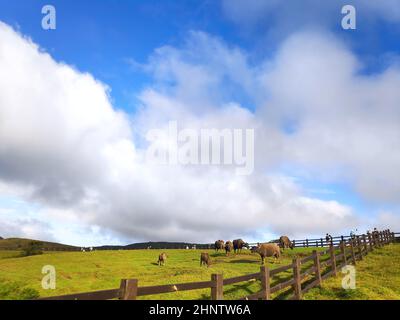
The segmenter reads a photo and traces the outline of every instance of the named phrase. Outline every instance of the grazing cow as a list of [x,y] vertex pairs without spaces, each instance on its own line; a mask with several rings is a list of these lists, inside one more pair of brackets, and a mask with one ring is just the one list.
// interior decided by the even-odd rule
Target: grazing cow
[[207,267],[209,267],[211,263],[211,261],[208,253],[203,253],[205,252],[201,253],[200,264],[200,266],[207,265]]
[[280,258],[280,249],[278,245],[274,243],[265,243],[261,244],[257,245],[259,246],[253,247],[251,249],[252,254],[256,252],[260,255],[261,259],[261,265],[265,264],[264,263],[264,259],[268,257],[274,257],[275,259],[276,260]]
[[233,244],[234,250],[235,253],[239,252],[240,253],[243,247],[249,248],[249,247],[248,243],[244,242],[242,239],[235,239],[237,240],[233,240]]
[[231,254],[229,253],[233,250],[234,246],[233,248],[233,243],[231,241],[228,241],[225,243],[225,247],[226,255]]
[[160,265],[158,266],[165,265],[167,258],[167,256],[165,252],[164,252],[160,254],[158,260],[158,265]]
[[224,241],[222,240],[218,240],[216,241],[215,242],[215,246],[214,244],[215,251],[223,250],[224,248]]
[[281,236],[279,240],[279,244],[282,249],[284,250],[285,248],[289,248],[293,250],[293,244],[287,236]]

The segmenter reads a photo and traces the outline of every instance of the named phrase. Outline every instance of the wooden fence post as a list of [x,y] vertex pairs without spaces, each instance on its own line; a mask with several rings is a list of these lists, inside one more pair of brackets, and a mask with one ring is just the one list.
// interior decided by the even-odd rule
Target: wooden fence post
[[268,267],[266,266],[261,266],[260,271],[260,276],[262,288],[262,294],[263,292],[262,299],[263,300],[270,300],[270,294],[271,296],[270,289],[270,272]]
[[343,256],[342,261],[344,261],[344,265],[348,264],[347,263],[346,250],[346,245],[344,241],[341,241],[340,245],[340,249]]
[[306,246],[308,249],[309,246],[308,239],[306,239]]
[[315,249],[313,252],[315,272],[316,278],[318,281],[318,285],[321,287],[322,282],[321,273],[320,263],[319,256],[318,252]]
[[367,247],[366,236],[364,233],[362,236],[363,240],[364,252],[365,256],[367,253]]
[[138,280],[136,279],[122,279],[120,285],[119,299],[122,300],[136,300],[137,296]]
[[361,241],[359,236],[357,236],[356,239],[357,243],[357,247],[359,256],[359,260],[363,260],[362,250]]
[[354,265],[356,265],[356,260],[354,248],[354,240],[352,237],[349,241],[351,253],[352,260]]
[[333,274],[336,278],[337,274],[336,259],[334,247],[332,243],[331,242],[329,250],[330,254],[331,265],[332,267]]
[[212,274],[211,279],[211,280],[213,283],[211,289],[211,299],[214,300],[223,300],[223,278],[222,274]]
[[377,236],[376,232],[373,232],[372,234],[372,238],[373,248],[375,249],[377,246]]
[[371,234],[369,231],[367,234],[368,235],[368,239],[369,247],[370,251],[373,251],[373,246]]
[[299,257],[295,257],[297,258],[293,259],[293,274],[294,282],[293,286],[294,292],[294,299],[299,300],[301,300],[302,296],[301,281],[301,266],[300,259]]

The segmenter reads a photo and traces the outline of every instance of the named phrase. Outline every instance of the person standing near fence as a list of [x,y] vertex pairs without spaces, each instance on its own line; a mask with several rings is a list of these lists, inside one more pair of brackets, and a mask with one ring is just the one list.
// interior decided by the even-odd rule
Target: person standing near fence
[[326,233],[326,241],[327,245],[333,245],[333,238],[330,234]]

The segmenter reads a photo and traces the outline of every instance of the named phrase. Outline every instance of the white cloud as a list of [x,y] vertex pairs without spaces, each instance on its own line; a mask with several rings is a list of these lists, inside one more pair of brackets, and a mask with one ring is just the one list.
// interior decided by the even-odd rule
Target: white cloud
[[387,211],[382,211],[378,213],[378,214],[375,221],[375,226],[380,230],[386,229],[390,229],[391,231],[395,232],[400,230],[400,222],[399,215],[393,212]]
[[[57,62],[4,24],[0,24],[0,179],[8,185],[29,186],[31,193],[23,198],[42,207],[41,214],[50,225],[62,222],[94,227],[124,239],[141,240],[164,240],[211,241],[217,238],[245,237],[256,240],[256,235],[267,232],[291,234],[297,236],[313,233],[336,232],[357,225],[357,218],[351,207],[336,202],[304,197],[301,187],[286,177],[269,174],[283,161],[299,162],[306,167],[320,163],[335,167],[335,161],[344,166],[349,165],[355,173],[353,179],[369,179],[361,174],[362,163],[368,170],[379,166],[381,159],[362,159],[376,151],[377,147],[390,148],[376,142],[369,151],[365,148],[354,156],[346,154],[346,148],[357,151],[349,142],[354,142],[371,129],[362,126],[357,130],[345,121],[354,108],[354,121],[365,98],[372,103],[378,98],[369,91],[374,83],[387,95],[387,101],[393,103],[397,99],[385,80],[389,73],[381,78],[365,78],[355,75],[357,65],[355,57],[344,48],[317,37],[301,36],[290,39],[274,60],[259,66],[251,66],[245,53],[203,33],[193,33],[183,48],[163,47],[155,53],[147,68],[155,77],[154,85],[141,92],[141,110],[130,120],[127,115],[113,109],[108,96],[109,89],[89,75]],[[203,127],[222,128],[256,128],[256,173],[248,177],[236,176],[230,168],[211,167],[151,166],[143,161],[143,137],[148,129],[165,127],[170,120],[177,120],[181,126],[195,129]],[[291,137],[283,133],[279,126],[281,119],[299,110],[300,129]],[[232,96],[232,92],[246,97],[260,105],[255,113],[244,108]],[[339,116],[332,110],[328,119],[322,110],[350,100],[337,111],[344,114]],[[396,182],[387,174],[384,178],[396,188]],[[384,111],[391,113],[394,105],[389,103]],[[394,166],[392,158],[388,156],[385,165]],[[372,116],[362,120],[375,121]],[[345,97],[337,93],[344,89]],[[337,130],[348,130],[337,135]],[[358,94],[350,95],[353,88]]]
[[255,32],[259,36],[266,33],[271,36],[280,38],[304,28],[321,29],[336,29],[340,24],[343,16],[341,12],[343,6],[351,4],[357,9],[357,20],[361,29],[372,32],[374,27],[383,21],[397,24],[400,20],[400,3],[396,0],[386,0],[374,1],[354,0],[350,1],[342,0],[331,0],[327,1],[313,0],[292,1],[278,0],[221,0],[222,11],[226,17],[238,25],[241,32],[244,30]]
[[352,183],[362,196],[370,200],[391,203],[398,203],[400,186],[400,129],[399,125],[400,111],[398,105],[400,94],[397,89],[400,85],[400,69],[396,66],[391,66],[380,74],[364,75],[356,57],[334,38],[311,33],[307,33],[294,36],[287,40],[278,53],[273,67],[264,74],[263,79],[265,87],[269,94],[269,99],[265,106],[264,118],[273,118],[277,123],[294,122],[294,133],[285,136],[283,143],[286,148],[284,158],[306,167],[308,172],[318,172],[322,176]]
[[45,239],[49,241],[54,240],[53,234],[51,233],[49,225],[38,220],[34,219],[4,219],[0,210],[0,236],[5,239],[10,238],[18,237],[32,239]]

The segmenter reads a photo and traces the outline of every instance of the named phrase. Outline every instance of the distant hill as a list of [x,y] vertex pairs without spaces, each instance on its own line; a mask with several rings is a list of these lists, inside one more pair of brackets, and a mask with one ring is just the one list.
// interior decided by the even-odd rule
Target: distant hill
[[0,236],[0,240],[3,240],[2,236],[1,238]]
[[144,242],[142,243],[137,243],[131,244],[124,246],[114,245],[110,245],[95,247],[96,250],[122,250],[145,249],[184,249],[188,247],[191,248],[195,245],[197,249],[208,249],[214,246],[210,244],[200,244],[180,242]]
[[[126,245],[108,245],[93,247],[96,250],[124,250],[147,249],[149,248],[154,249],[178,249],[193,248],[194,246],[198,249],[204,249],[213,248],[213,245],[209,244],[199,244],[180,242],[145,242],[141,243],[137,243]],[[31,242],[40,243],[42,248],[55,250],[66,251],[76,251],[82,248],[74,246],[51,242],[28,239],[18,238],[9,238],[7,239],[0,239],[0,250],[19,250],[26,246]]]
[[26,246],[30,243],[34,242],[35,243],[40,243],[42,244],[42,248],[48,248],[58,250],[75,250],[79,249],[78,247],[57,243],[51,242],[34,240],[30,239],[16,238],[10,238],[6,239],[0,239],[0,250],[18,250],[25,247]]

